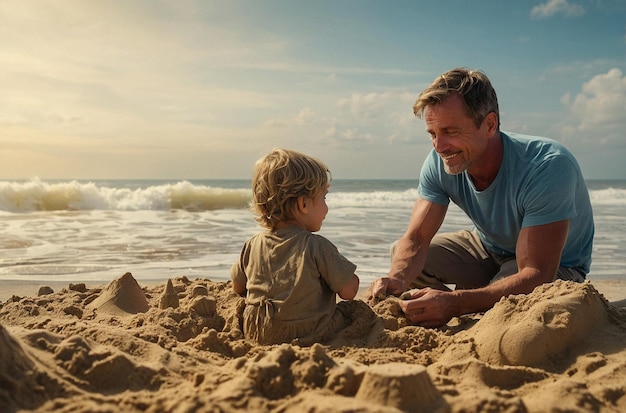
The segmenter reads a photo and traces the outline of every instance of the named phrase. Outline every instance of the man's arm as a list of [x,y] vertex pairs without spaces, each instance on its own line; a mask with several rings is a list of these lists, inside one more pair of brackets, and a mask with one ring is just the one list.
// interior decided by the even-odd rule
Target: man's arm
[[503,297],[514,294],[528,294],[537,286],[554,280],[558,270],[562,251],[567,237],[569,226],[569,219],[549,224],[523,228],[519,235],[516,250],[518,272],[495,282],[485,287],[471,290],[457,290],[450,292],[445,292],[429,289],[423,289],[412,295],[411,299],[401,302],[401,306],[410,321],[416,324],[433,327],[445,324],[454,316],[488,310]]
[[518,268],[518,273],[495,282],[484,288],[486,295],[482,298],[478,295],[478,299],[473,304],[471,300],[467,300],[468,308],[460,307],[463,314],[471,312],[483,311],[493,306],[501,297],[516,294],[528,294],[537,286],[554,280],[558,270],[562,252],[567,237],[569,226],[569,219],[549,224],[523,228],[520,232],[516,248],[516,257]]
[[380,297],[389,294],[399,294],[405,291],[410,284],[422,272],[430,242],[440,227],[445,217],[447,206],[433,203],[418,197],[414,206],[408,228],[405,233],[396,243],[391,266],[388,275],[375,280],[370,287],[370,294],[374,297]]

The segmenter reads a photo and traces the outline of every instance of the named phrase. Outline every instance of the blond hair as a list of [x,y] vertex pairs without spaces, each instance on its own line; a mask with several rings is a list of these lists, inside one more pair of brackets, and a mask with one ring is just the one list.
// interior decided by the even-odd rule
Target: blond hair
[[473,121],[476,127],[480,127],[481,123],[489,113],[494,112],[498,119],[498,128],[500,125],[500,119],[497,95],[489,79],[483,72],[476,70],[471,70],[464,68],[457,68],[446,72],[435,79],[430,86],[429,86],[420,93],[413,107],[414,114],[421,118],[426,107],[440,104],[449,96],[454,93],[458,93],[462,98],[468,115]]
[[255,219],[263,226],[271,229],[275,227],[278,222],[293,219],[293,212],[299,196],[313,197],[329,186],[331,179],[330,171],[324,163],[317,159],[292,150],[277,148],[256,162],[252,177],[252,192],[253,198],[252,209],[255,214]]

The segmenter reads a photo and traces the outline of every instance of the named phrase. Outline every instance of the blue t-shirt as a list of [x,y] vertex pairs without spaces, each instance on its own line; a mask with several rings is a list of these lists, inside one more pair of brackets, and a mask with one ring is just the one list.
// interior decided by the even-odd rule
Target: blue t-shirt
[[592,209],[587,188],[576,159],[566,148],[556,141],[545,138],[501,132],[503,143],[503,161],[496,177],[489,187],[482,191],[477,191],[467,171],[457,175],[451,175],[445,172],[442,160],[434,150],[428,155],[421,170],[418,191],[422,198],[438,204],[448,205],[451,200],[461,208],[473,222],[484,245],[495,254],[513,257],[520,230],[525,227],[542,225],[566,219],[570,219],[568,235],[561,258],[560,266],[578,268],[588,273],[590,269],[594,226]]

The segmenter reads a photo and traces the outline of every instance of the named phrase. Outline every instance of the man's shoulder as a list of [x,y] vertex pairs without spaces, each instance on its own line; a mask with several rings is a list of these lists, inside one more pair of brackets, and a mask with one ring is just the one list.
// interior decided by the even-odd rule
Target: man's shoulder
[[565,162],[575,162],[575,158],[567,148],[561,143],[553,139],[545,137],[519,134],[508,132],[502,132],[506,155],[505,156],[510,160],[517,158],[525,164],[531,164],[535,165],[548,161],[552,162],[556,158],[569,159]]
[[508,141],[510,145],[523,147],[524,149],[537,148],[544,148],[553,149],[556,151],[561,151],[566,150],[564,145],[558,141],[547,137],[508,132],[501,131],[501,135],[504,141]]

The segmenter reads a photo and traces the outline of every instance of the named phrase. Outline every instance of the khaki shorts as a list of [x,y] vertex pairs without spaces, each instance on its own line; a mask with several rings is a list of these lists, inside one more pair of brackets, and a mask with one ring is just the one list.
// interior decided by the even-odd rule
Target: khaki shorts
[[[482,287],[497,280],[516,273],[518,270],[515,256],[506,257],[497,255],[487,250],[482,243],[476,231],[463,230],[458,232],[438,234],[431,241],[426,262],[422,272],[411,285],[410,288],[421,288],[428,287],[446,290],[452,285],[459,289],[469,289]],[[581,282],[585,281],[585,274],[581,269],[560,267],[554,279],[560,279]]]

